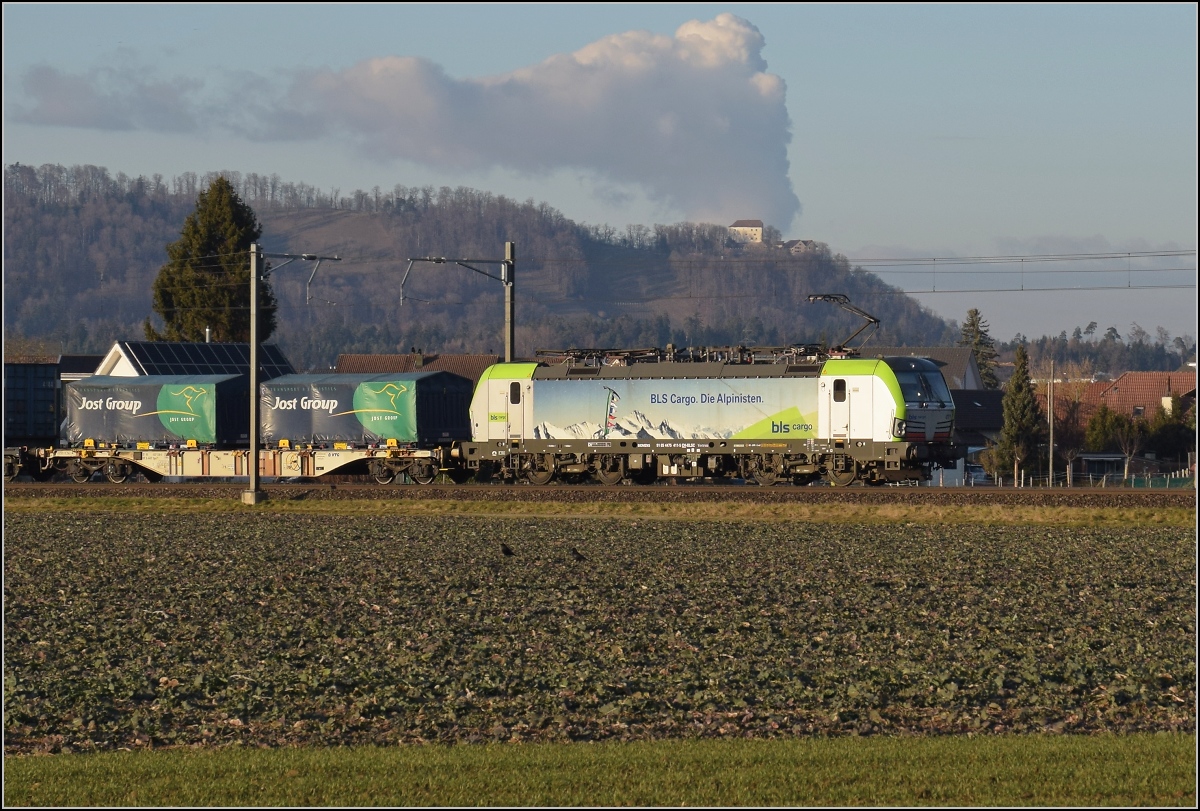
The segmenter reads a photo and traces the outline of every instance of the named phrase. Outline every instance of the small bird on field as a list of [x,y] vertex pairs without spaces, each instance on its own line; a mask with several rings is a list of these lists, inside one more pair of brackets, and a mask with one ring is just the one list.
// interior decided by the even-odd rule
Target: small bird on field
[[515,555],[514,551],[506,544],[502,542],[500,546],[502,552],[505,557],[510,557]]
[[585,562],[589,559],[578,551],[575,547],[571,547],[570,552],[574,560],[581,562]]

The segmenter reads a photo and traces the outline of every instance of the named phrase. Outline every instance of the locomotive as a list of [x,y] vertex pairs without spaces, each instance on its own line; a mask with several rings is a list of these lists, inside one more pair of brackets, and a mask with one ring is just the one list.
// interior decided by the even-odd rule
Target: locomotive
[[[946,382],[935,363],[918,357],[857,357],[851,351],[796,345],[784,347],[540,351],[533,362],[496,363],[485,371],[472,391],[470,381],[442,371],[399,375],[284,375],[259,385],[262,446],[256,452],[260,476],[309,479],[335,473],[368,475],[381,483],[407,480],[426,485],[443,473],[453,482],[494,479],[542,484],[593,479],[607,485],[678,479],[739,479],[767,485],[825,480],[836,486],[926,480],[934,467],[953,465],[963,455],[952,439],[955,409]],[[59,448],[31,448],[15,459],[6,452],[6,481],[23,471],[42,479],[62,472],[82,483],[98,473],[117,483],[138,472],[152,481],[165,477],[208,478],[248,476],[252,455],[246,430],[236,423],[248,413],[243,375],[218,379],[88,379],[67,385],[68,414]]]
[[961,454],[952,441],[954,405],[945,381],[934,362],[918,357],[822,358],[816,348],[734,348],[698,354],[639,350],[624,352],[571,352],[559,363],[504,363],[490,367],[477,384],[470,412],[472,441],[454,444],[450,455],[467,469],[544,484],[554,479],[592,477],[606,484],[662,478],[739,478],[767,485],[783,482],[806,483],[821,477],[838,486],[861,480],[873,484],[928,478],[932,466],[953,465]]

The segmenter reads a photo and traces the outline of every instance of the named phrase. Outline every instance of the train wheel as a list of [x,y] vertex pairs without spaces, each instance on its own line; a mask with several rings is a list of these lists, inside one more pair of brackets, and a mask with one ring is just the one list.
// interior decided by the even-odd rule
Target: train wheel
[[86,483],[92,479],[93,471],[86,467],[81,465],[75,465],[69,470],[69,474],[72,480],[77,483]]
[[529,483],[535,485],[546,485],[555,478],[554,459],[553,454],[544,454],[540,456],[534,455],[526,456],[526,465],[521,473]]
[[552,470],[531,469],[524,472],[525,477],[528,482],[533,485],[546,485],[554,478],[555,472]]
[[843,470],[837,470],[831,467],[827,471],[826,476],[831,485],[840,487],[852,484],[858,477],[858,466],[857,462],[851,460],[847,469]]
[[379,484],[384,485],[392,483],[395,479],[396,475],[396,471],[380,460],[371,460],[368,464],[368,472],[372,479]]
[[11,455],[6,453],[4,461],[4,480],[6,483],[14,480],[21,472],[23,465],[20,456],[15,454]]
[[437,469],[431,466],[425,466],[417,467],[415,466],[408,471],[410,476],[415,483],[421,485],[429,485],[437,478]]
[[780,479],[779,475],[774,470],[759,470],[754,473],[754,478],[758,485],[768,487],[776,484]]
[[774,454],[752,456],[745,460],[739,466],[739,473],[743,479],[753,479],[759,486],[771,487],[786,477],[780,471],[785,469],[783,456]]
[[117,484],[121,484],[125,482],[133,472],[128,465],[111,463],[105,466],[104,473],[107,480],[112,483]]
[[605,456],[600,458],[595,474],[596,479],[602,484],[608,486],[616,486],[626,477],[625,462],[624,458],[619,456]]
[[595,475],[598,481],[602,484],[608,486],[615,486],[620,484],[625,477],[623,471],[611,471],[597,470]]

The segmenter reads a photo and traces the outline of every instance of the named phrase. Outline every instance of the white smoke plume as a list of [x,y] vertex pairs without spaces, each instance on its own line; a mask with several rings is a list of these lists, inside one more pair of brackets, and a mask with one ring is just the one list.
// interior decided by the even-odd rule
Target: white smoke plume
[[[241,75],[236,96],[211,87],[176,96],[176,109],[164,110],[161,92],[153,99],[147,93],[173,84],[130,80],[121,95],[109,77],[103,88],[91,77],[52,76],[45,67],[26,74],[23,90],[33,103],[8,107],[15,120],[68,126],[169,131],[216,120],[249,138],[271,141],[342,137],[378,159],[401,159],[448,170],[477,170],[499,167],[536,176],[562,170],[588,172],[602,183],[638,185],[650,199],[683,213],[687,220],[728,224],[737,218],[757,218],[786,231],[801,207],[788,178],[787,146],[791,138],[784,80],[770,73],[761,55],[764,37],[751,22],[723,13],[711,20],[686,22],[671,37],[636,31],[608,36],[582,48],[500,76],[456,80],[428,59],[408,57],[375,57],[347,69],[296,72],[286,92],[270,94],[267,80]],[[83,96],[90,80],[95,103],[75,106],[76,120],[47,97],[43,88],[70,86],[73,97]],[[254,109],[254,118],[234,118],[232,111]]]

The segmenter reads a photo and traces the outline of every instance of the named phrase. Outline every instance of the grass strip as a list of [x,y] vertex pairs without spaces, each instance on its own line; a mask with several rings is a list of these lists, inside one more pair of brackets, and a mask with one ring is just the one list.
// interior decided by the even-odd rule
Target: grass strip
[[5,806],[554,806],[838,806],[861,805],[892,806],[1196,806],[1195,735],[1140,735],[794,739],[767,741],[713,740],[591,744],[428,746],[387,748],[170,750],[5,758]]
[[1195,509],[1187,507],[1152,508],[989,505],[748,503],[742,502],[657,502],[639,503],[607,502],[413,500],[397,499],[299,500],[269,499],[255,506],[244,506],[238,498],[221,499],[203,498],[142,499],[127,497],[67,498],[32,498],[6,497],[3,509],[15,512],[78,512],[131,514],[186,513],[250,513],[289,515],[375,516],[552,517],[582,517],[689,520],[797,521],[822,523],[1023,526],[1116,527],[1142,526],[1195,527],[1197,518]]

